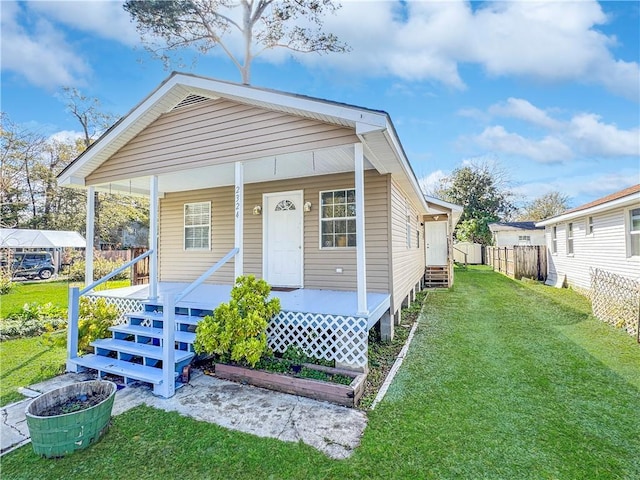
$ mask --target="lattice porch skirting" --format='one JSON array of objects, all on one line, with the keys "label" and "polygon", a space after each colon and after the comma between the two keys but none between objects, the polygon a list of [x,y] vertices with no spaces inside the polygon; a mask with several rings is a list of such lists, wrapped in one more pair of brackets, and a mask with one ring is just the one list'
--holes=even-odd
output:
[{"label": "lattice porch skirting", "polygon": [[127,322],[127,320],[124,315],[128,313],[138,312],[143,310],[143,303],[138,299],[118,297],[113,297],[98,295],[92,295],[90,294],[85,296],[90,300],[88,301],[94,302],[98,299],[101,298],[105,299],[106,303],[115,305],[118,308],[120,315],[114,324],[123,324]]},{"label": "lattice porch skirting", "polygon": [[[368,345],[367,319],[362,317],[347,316],[299,312],[282,311],[270,323],[267,330],[267,334],[269,346],[276,352],[283,353],[289,345],[296,345],[302,348],[309,356],[330,361],[357,369],[364,369],[368,363],[367,351]],[[99,298],[104,298],[107,303],[115,305],[121,312],[116,324],[126,323],[125,313],[143,311],[143,304],[139,299],[112,297],[97,295],[85,295],[93,303]]]},{"label": "lattice porch skirting", "polygon": [[270,322],[267,332],[269,345],[274,351],[283,353],[290,344],[299,346],[310,356],[336,362],[359,369],[365,368],[368,361],[367,357],[368,337],[366,318],[349,316],[283,311]]}]

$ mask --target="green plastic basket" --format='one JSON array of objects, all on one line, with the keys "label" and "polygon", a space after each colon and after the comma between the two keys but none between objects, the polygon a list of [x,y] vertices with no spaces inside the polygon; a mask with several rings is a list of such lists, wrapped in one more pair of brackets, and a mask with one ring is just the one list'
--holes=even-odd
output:
[{"label": "green plastic basket", "polygon": [[[34,451],[38,455],[50,458],[61,457],[74,451],[83,449],[96,442],[108,428],[117,387],[113,382],[97,380],[77,383],[51,391],[33,400],[26,408],[26,419]],[[40,416],[39,414],[51,407],[83,394],[85,395],[108,394],[107,398],[100,403],[86,409],[70,413],[53,416]]]}]

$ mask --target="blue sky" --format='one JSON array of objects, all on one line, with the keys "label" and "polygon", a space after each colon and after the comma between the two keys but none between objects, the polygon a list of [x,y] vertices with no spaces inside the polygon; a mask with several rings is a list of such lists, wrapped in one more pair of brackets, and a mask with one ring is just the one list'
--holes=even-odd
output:
[{"label": "blue sky", "polygon": [[[422,2],[344,1],[337,14],[326,18],[325,27],[351,46],[348,54],[291,56],[287,51],[272,51],[254,61],[251,84],[388,111],[415,171],[427,187],[468,161],[495,161],[508,173],[521,202],[555,189],[570,195],[572,207],[640,182],[640,2],[583,2]],[[80,130],[59,99],[60,87],[71,86],[99,99],[105,111],[123,116],[170,74],[144,50],[133,25],[118,1],[17,2],[1,1],[1,108],[12,120],[50,136]],[[171,69],[238,82],[241,76],[220,50],[192,64],[193,52],[183,53],[184,65],[174,64]],[[237,41],[230,37],[231,48],[237,48]]]}]

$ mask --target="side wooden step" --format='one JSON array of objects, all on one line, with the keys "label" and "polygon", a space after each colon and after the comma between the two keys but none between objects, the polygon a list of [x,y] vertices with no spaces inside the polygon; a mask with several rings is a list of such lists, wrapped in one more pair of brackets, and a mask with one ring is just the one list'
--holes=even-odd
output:
[{"label": "side wooden step", "polygon": [[[124,377],[126,379],[132,379],[156,385],[162,384],[163,378],[162,369],[153,367],[136,364],[103,356],[91,354],[69,360],[82,367],[87,368]],[[178,374],[174,372],[176,379]]]},{"label": "side wooden step", "polygon": [[[149,344],[137,343],[135,342],[109,338],[105,339],[101,339],[91,342],[91,346],[97,349],[119,352],[137,356],[159,360],[162,360],[163,354],[162,347]],[[194,353],[183,350],[175,349],[175,362],[179,363],[187,361],[194,357]]]},{"label": "side wooden step", "polygon": [[[137,325],[116,325],[108,328],[112,332],[127,335],[133,335],[137,337],[144,337],[162,339],[163,337],[163,330],[160,328],[145,327]],[[175,331],[175,341],[182,343],[193,344],[195,341],[195,333],[183,331]]]}]

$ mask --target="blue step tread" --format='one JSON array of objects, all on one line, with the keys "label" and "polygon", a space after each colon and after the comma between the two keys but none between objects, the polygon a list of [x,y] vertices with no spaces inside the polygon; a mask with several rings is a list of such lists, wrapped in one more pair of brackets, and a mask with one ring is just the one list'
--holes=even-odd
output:
[{"label": "blue step tread", "polygon": [[[134,312],[123,315],[128,318],[143,319],[149,319],[159,321],[163,321],[163,314],[155,312]],[[175,323],[180,324],[193,325],[197,325],[201,321],[203,317],[175,314]]]},{"label": "blue step tread", "polygon": [[[102,349],[124,353],[153,359],[162,360],[163,352],[162,347],[153,345],[145,344],[122,340],[107,338],[109,339],[101,339],[91,342],[91,346]],[[175,362],[178,363],[190,360],[195,354],[182,350],[175,350]]]},{"label": "blue step tread", "polygon": [[[154,338],[162,339],[163,335],[163,330],[160,328],[153,328],[134,325],[117,325],[108,328],[110,331],[119,333],[144,336]],[[175,331],[175,341],[185,343],[193,344],[195,341],[195,333],[180,331]]]},{"label": "blue step tread", "polygon": [[[161,384],[163,380],[162,370],[158,368],[141,365],[94,354],[89,354],[72,359],[73,362],[80,366],[132,379],[154,384]],[[178,374],[174,372],[174,378]]]}]

